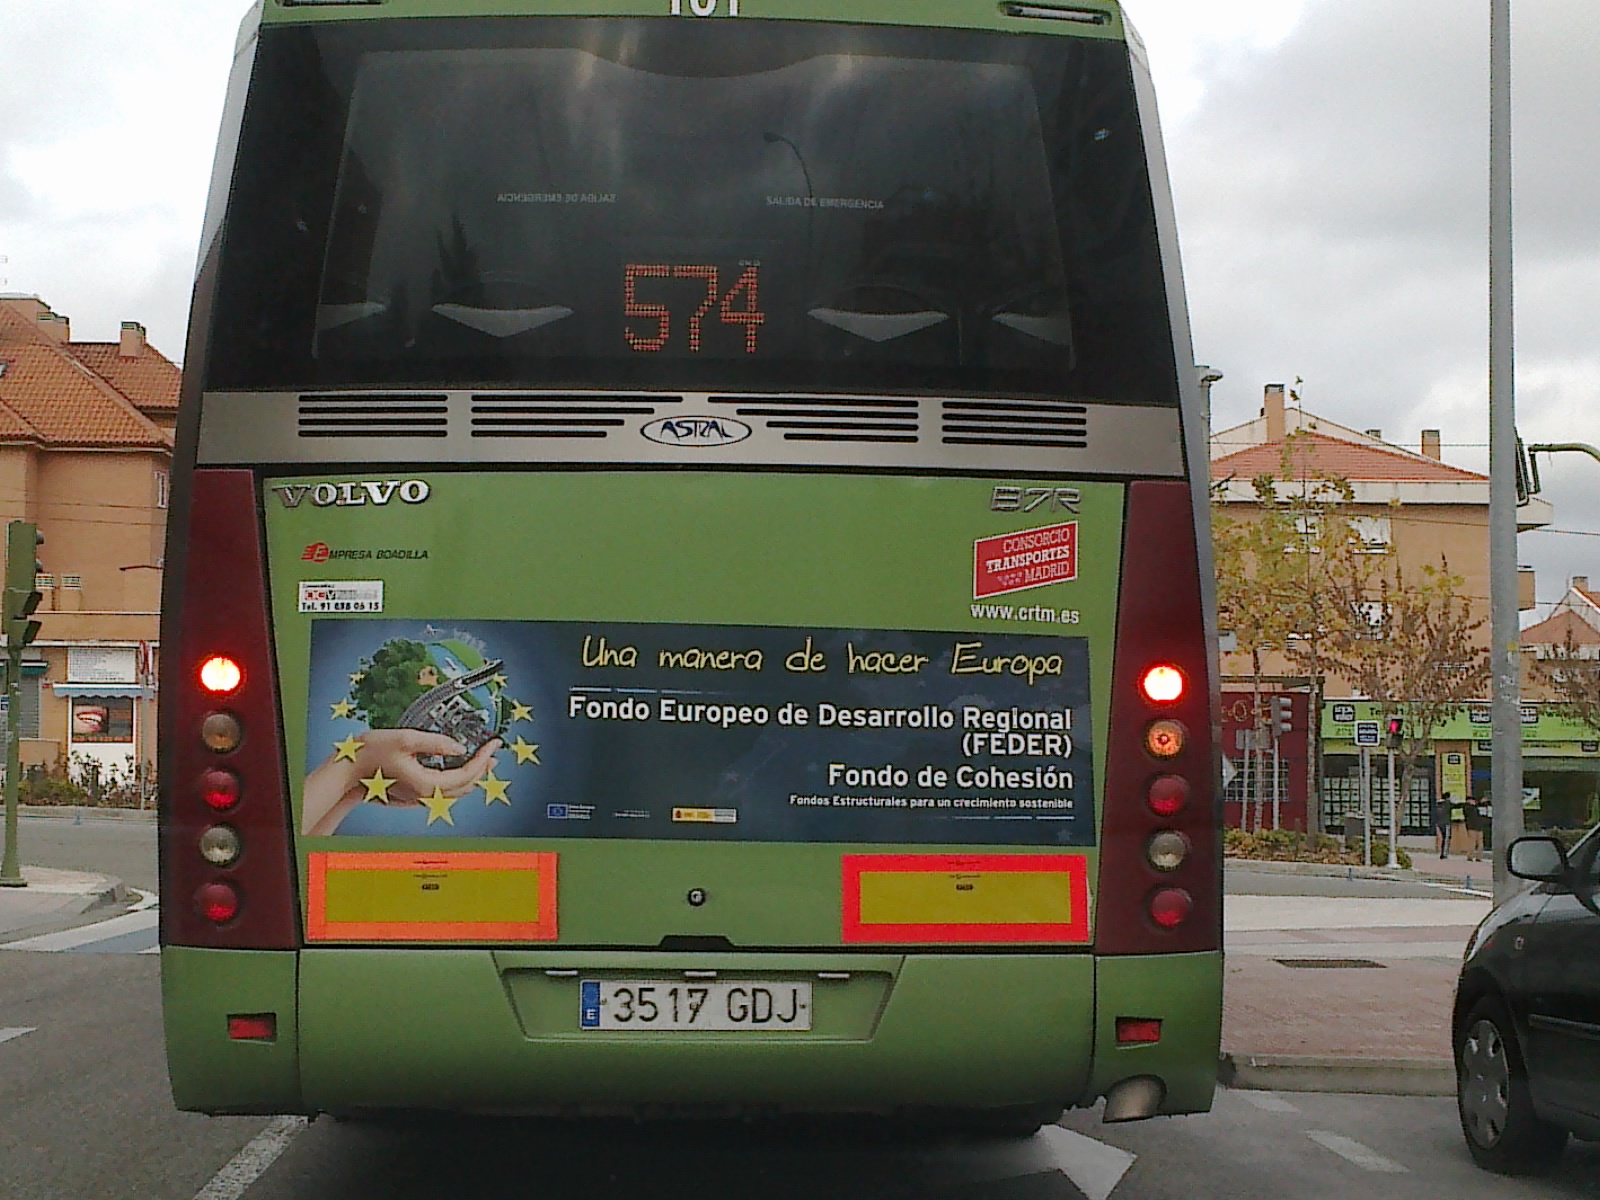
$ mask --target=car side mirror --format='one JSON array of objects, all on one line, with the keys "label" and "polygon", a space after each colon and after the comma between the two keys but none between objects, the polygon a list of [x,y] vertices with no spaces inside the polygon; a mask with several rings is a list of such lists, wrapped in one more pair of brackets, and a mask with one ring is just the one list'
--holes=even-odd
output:
[{"label": "car side mirror", "polygon": [[1536,882],[1556,884],[1566,884],[1570,874],[1570,865],[1564,848],[1557,839],[1537,836],[1516,839],[1509,845],[1507,863],[1509,872],[1516,877]]}]

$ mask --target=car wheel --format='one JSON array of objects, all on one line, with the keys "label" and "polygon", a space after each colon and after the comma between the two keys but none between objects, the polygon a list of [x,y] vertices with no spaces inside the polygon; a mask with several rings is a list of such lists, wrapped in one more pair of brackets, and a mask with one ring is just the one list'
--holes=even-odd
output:
[{"label": "car wheel", "polygon": [[1496,996],[1485,996],[1474,1005],[1462,1027],[1457,1046],[1457,1100],[1461,1124],[1471,1156],[1481,1167],[1503,1174],[1531,1174],[1550,1169],[1561,1155],[1568,1138],[1568,1132],[1539,1118],[1534,1109],[1526,1069],[1507,1006]]}]

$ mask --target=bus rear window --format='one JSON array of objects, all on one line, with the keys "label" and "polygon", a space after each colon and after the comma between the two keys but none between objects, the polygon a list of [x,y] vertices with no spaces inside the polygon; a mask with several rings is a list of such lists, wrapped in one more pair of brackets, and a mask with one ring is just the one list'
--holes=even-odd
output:
[{"label": "bus rear window", "polygon": [[[986,392],[1072,393],[1104,401],[1173,402],[1172,346],[1143,151],[1123,47],[1063,39],[751,22],[712,31],[668,22],[496,21],[497,44],[458,45],[396,32],[278,30],[264,47],[245,137],[269,140],[294,178],[237,180],[212,382],[236,387],[292,383],[408,384],[454,379],[603,386],[812,389],[903,386]],[[294,84],[297,103],[273,104],[278,87]]]}]

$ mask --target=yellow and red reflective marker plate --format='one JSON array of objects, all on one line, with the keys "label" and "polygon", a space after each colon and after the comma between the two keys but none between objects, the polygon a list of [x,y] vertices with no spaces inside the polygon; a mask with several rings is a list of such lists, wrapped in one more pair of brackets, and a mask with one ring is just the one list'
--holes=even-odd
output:
[{"label": "yellow and red reflective marker plate", "polygon": [[495,852],[395,853],[323,852],[308,855],[308,938],[313,941],[552,941],[557,937],[557,854],[551,853]]},{"label": "yellow and red reflective marker plate", "polygon": [[991,854],[987,855],[845,855],[842,860],[842,936],[845,943],[968,943],[1088,943],[1089,937],[1088,864],[1084,855]]}]

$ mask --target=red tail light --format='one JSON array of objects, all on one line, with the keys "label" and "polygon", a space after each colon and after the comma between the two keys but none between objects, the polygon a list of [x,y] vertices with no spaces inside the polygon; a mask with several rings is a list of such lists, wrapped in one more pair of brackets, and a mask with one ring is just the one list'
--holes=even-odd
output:
[{"label": "red tail light", "polygon": [[202,688],[211,693],[220,696],[228,695],[238,690],[243,682],[243,673],[238,663],[226,656],[216,655],[203,660],[199,670],[199,678]]},{"label": "red tail light", "polygon": [[1205,630],[1203,580],[1195,533],[1195,503],[1188,483],[1138,482],[1129,486],[1112,692],[1098,890],[1096,952],[1111,955],[1205,951],[1220,948],[1220,847],[1216,829],[1215,758],[1218,723],[1212,704],[1214,668]]},{"label": "red tail light", "polygon": [[252,1041],[274,1041],[276,1036],[276,1013],[230,1015],[228,1019],[228,1031],[230,1039]]},{"label": "red tail light", "polygon": [[[290,823],[269,622],[265,564],[255,479],[250,471],[199,470],[193,473],[187,493],[176,494],[168,546],[168,575],[163,600],[162,677],[168,681],[161,708],[160,872],[163,895],[193,898],[193,903],[162,904],[162,944],[241,949],[286,949],[298,946],[297,895],[291,854]],[[227,825],[217,825],[218,813],[227,813]]]},{"label": "red tail light", "polygon": [[1171,704],[1181,700],[1186,690],[1186,681],[1182,672],[1177,666],[1170,664],[1159,664],[1146,671],[1140,681],[1140,689],[1147,700],[1154,704]]},{"label": "red tail light", "polygon": [[1116,1039],[1119,1045],[1136,1045],[1155,1044],[1160,1042],[1162,1021],[1157,1019],[1118,1017],[1115,1021]]}]

